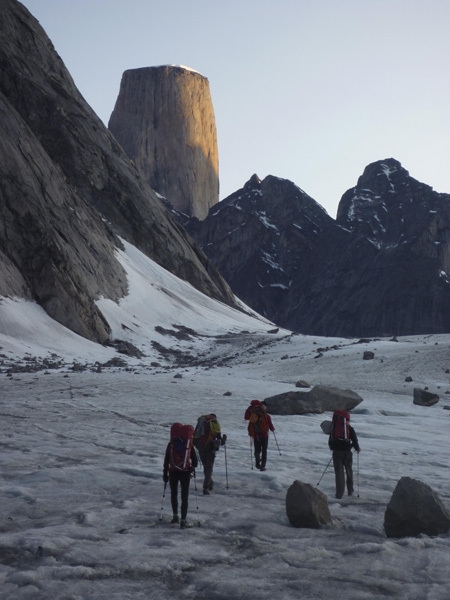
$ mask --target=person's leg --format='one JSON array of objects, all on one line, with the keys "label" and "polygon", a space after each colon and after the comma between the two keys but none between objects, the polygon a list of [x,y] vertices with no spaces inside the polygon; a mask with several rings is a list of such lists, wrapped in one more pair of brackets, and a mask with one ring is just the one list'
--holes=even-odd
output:
[{"label": "person's leg", "polygon": [[335,474],[336,494],[336,498],[342,498],[345,488],[345,483],[344,468],[342,456],[343,452],[334,450],[333,453],[333,463]]},{"label": "person's leg", "polygon": [[169,483],[171,494],[171,501],[173,516],[177,515],[178,511],[178,500],[177,496],[178,490],[178,480],[179,480],[177,472],[169,472]]},{"label": "person's leg", "polygon": [[352,495],[354,490],[353,476],[352,461],[352,454],[351,449],[345,452],[343,459],[343,464],[345,468],[346,476],[346,480],[348,495]]},{"label": "person's leg", "polygon": [[202,458],[203,467],[204,471],[204,476],[203,489],[204,493],[208,493],[212,488],[212,476],[214,463],[215,453],[213,449],[209,448],[205,452]]},{"label": "person's leg", "polygon": [[265,468],[267,460],[268,437],[261,439],[261,448],[262,452],[261,463],[261,470],[265,469]]},{"label": "person's leg", "polygon": [[256,468],[260,470],[261,464],[261,453],[262,447],[261,440],[255,437],[254,440],[254,452]]},{"label": "person's leg", "polygon": [[181,492],[181,520],[185,521],[186,519],[188,508],[189,486],[190,484],[190,472],[180,472],[179,476],[180,480]]}]

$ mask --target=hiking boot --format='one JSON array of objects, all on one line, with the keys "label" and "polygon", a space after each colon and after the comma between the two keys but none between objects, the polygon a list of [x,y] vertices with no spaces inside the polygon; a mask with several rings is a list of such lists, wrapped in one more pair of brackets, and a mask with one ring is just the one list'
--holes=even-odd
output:
[{"label": "hiking boot", "polygon": [[259,470],[262,471],[266,471],[266,467],[265,466],[261,466]]},{"label": "hiking boot", "polygon": [[210,495],[210,492],[208,488],[203,488],[203,494],[206,495]]},{"label": "hiking boot", "polygon": [[208,487],[208,488],[211,492],[213,489],[213,487],[214,483],[212,479]]},{"label": "hiking boot", "polygon": [[179,523],[179,519],[178,515],[174,514],[172,519],[171,522],[172,524]]},{"label": "hiking boot", "polygon": [[183,528],[188,528],[192,527],[191,523],[184,519],[181,519],[180,524],[180,528],[185,529]]},{"label": "hiking boot", "polygon": [[256,468],[257,469],[259,470],[261,468],[261,464],[259,460],[257,458],[256,460],[256,464],[255,462]]}]

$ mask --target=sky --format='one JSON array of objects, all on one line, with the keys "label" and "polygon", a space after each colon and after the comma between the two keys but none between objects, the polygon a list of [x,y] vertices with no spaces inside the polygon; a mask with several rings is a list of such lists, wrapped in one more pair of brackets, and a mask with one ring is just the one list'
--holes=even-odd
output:
[{"label": "sky", "polygon": [[[448,432],[450,380],[448,374],[450,335],[413,336],[363,341],[266,332],[268,325],[206,297],[127,243],[117,255],[129,278],[129,295],[118,303],[100,299],[100,307],[114,334],[135,344],[146,355],[139,359],[117,354],[114,349],[82,339],[49,318],[34,302],[4,298],[0,304],[0,381],[0,587],[2,600],[191,600],[195,598],[249,600],[329,600],[338,588],[346,599],[447,600],[450,596],[450,535],[386,538],[383,515],[402,476],[418,480],[431,488],[448,513],[450,506]],[[272,415],[275,433],[269,437],[267,471],[256,471],[244,413],[251,399],[289,392],[303,393],[295,385],[300,378],[311,387],[322,385],[354,390],[363,399],[350,415],[362,452],[354,458],[355,494],[337,500],[328,444],[320,426],[332,414]],[[202,495],[203,471],[199,466],[190,487],[188,518],[193,527],[185,531],[170,523],[172,516],[169,491],[163,486],[163,459],[173,421],[194,424],[199,416],[214,411],[228,440],[215,459],[213,493]],[[284,508],[287,490],[298,479],[323,495],[332,520],[318,530],[291,527]],[[440,401],[430,408],[413,404],[415,386],[439,395]],[[156,325],[172,331],[175,323],[197,332],[184,340],[155,330]],[[19,370],[50,357],[60,366],[29,373]],[[187,366],[177,363],[180,353],[189,353],[199,364]],[[151,342],[156,341],[178,354],[161,356]],[[112,358],[121,358],[127,366],[97,367]],[[362,360],[366,349],[374,352],[374,360]],[[72,370],[73,362],[86,367],[86,371]]]},{"label": "sky", "polygon": [[127,69],[168,64],[185,65],[202,73],[209,81],[215,113],[219,148],[220,199],[239,189],[255,172],[261,179],[270,174],[293,181],[335,217],[340,196],[354,185],[368,163],[391,157],[399,160],[412,176],[440,192],[450,193],[450,81],[447,74],[450,57],[450,3],[446,0],[238,0],[219,1],[191,0],[25,0],[24,4],[41,23],[71,73],[81,93],[106,125],[118,95],[122,73]]}]

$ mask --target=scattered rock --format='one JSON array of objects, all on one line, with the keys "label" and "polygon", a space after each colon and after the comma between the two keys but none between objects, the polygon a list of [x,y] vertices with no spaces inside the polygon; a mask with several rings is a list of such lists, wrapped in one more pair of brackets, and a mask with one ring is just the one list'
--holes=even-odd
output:
[{"label": "scattered rock", "polygon": [[311,387],[309,383],[303,380],[300,380],[296,382],[295,387],[300,388],[309,388]]},{"label": "scattered rock", "polygon": [[117,352],[131,357],[139,358],[143,358],[144,354],[135,346],[131,343],[123,340],[113,340],[107,345],[114,347]]},{"label": "scattered rock", "polygon": [[411,376],[407,376],[405,379],[405,382],[412,382],[413,380]]},{"label": "scattered rock", "polygon": [[229,391],[228,391],[224,393],[223,396],[230,396],[233,394]]},{"label": "scattered rock", "polygon": [[117,357],[115,357],[104,363],[100,366],[107,368],[114,367],[116,367],[120,368],[127,367],[127,363],[124,359]]},{"label": "scattered rock", "polygon": [[309,484],[304,483],[296,479],[288,489],[286,497],[286,514],[292,526],[299,528],[318,528],[324,524],[330,524],[332,521],[326,496],[319,490]]},{"label": "scattered rock", "polygon": [[264,402],[269,413],[282,415],[285,414],[291,414],[322,413],[326,411],[343,410],[349,411],[361,403],[363,399],[360,395],[350,390],[343,390],[333,387],[319,386],[315,386],[310,392],[297,392],[291,391],[266,398]]},{"label": "scattered rock", "polygon": [[414,388],[413,397],[413,402],[415,405],[426,406],[432,406],[439,402],[439,395],[426,391],[428,390],[418,388]]},{"label": "scattered rock", "polygon": [[407,477],[402,477],[398,483],[394,491],[385,513],[384,524],[385,532],[388,537],[397,538],[423,534],[431,536],[448,533],[450,526],[450,516],[437,494],[426,483]]},{"label": "scattered rock", "polygon": [[288,354],[281,356],[280,360],[286,360],[290,357],[287,355]]},{"label": "scattered rock", "polygon": [[364,351],[363,356],[363,360],[371,360],[375,358],[375,355],[373,351]]},{"label": "scattered rock", "polygon": [[174,378],[180,379],[182,378],[182,374],[178,373],[174,375]]},{"label": "scattered rock", "polygon": [[279,332],[279,328],[275,328],[275,329],[268,330],[267,333],[270,334],[277,334]]}]

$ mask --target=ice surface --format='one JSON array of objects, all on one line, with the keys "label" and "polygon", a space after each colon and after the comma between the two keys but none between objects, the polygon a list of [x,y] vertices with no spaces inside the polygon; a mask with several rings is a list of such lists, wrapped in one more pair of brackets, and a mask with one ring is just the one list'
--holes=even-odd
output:
[{"label": "ice surface", "polygon": [[[363,599],[446,600],[450,597],[450,535],[387,540],[383,530],[384,511],[399,478],[407,475],[429,484],[450,508],[448,407],[450,335],[399,338],[398,342],[383,339],[364,342],[293,335],[289,332],[267,333],[272,325],[205,298],[127,245],[120,257],[128,272],[131,295],[117,305],[104,299],[99,303],[116,335],[137,345],[146,355],[141,359],[125,357],[128,367],[96,368],[118,354],[113,349],[90,343],[50,320],[37,305],[5,298],[0,302],[0,445],[0,596],[1,600],[250,599]],[[355,464],[357,495],[335,501],[333,469],[327,469],[318,487],[327,495],[334,524],[315,531],[290,527],[284,506],[287,489],[296,478],[316,486],[331,456],[319,424],[331,415],[273,416],[276,438],[270,437],[268,467],[264,473],[252,469],[251,449],[243,414],[250,400],[292,390],[298,380],[353,389],[365,399],[351,415],[362,450]],[[219,450],[214,470],[215,489],[210,497],[201,495],[201,468],[192,482],[188,517],[195,526],[185,531],[172,524],[169,493],[163,497],[162,462],[172,422],[195,423],[198,415],[215,411],[228,438],[226,449]],[[62,356],[64,367],[29,373],[14,372],[11,366],[27,364],[27,356]],[[442,397],[438,404],[430,408],[413,405],[413,387],[427,387]],[[174,325],[190,328],[188,339],[177,339]],[[152,340],[175,352],[162,356],[152,344]],[[75,360],[88,366],[82,373],[71,369]],[[376,354],[374,360],[362,360],[363,351],[370,349]],[[187,366],[179,357],[189,355],[193,362]]]}]

